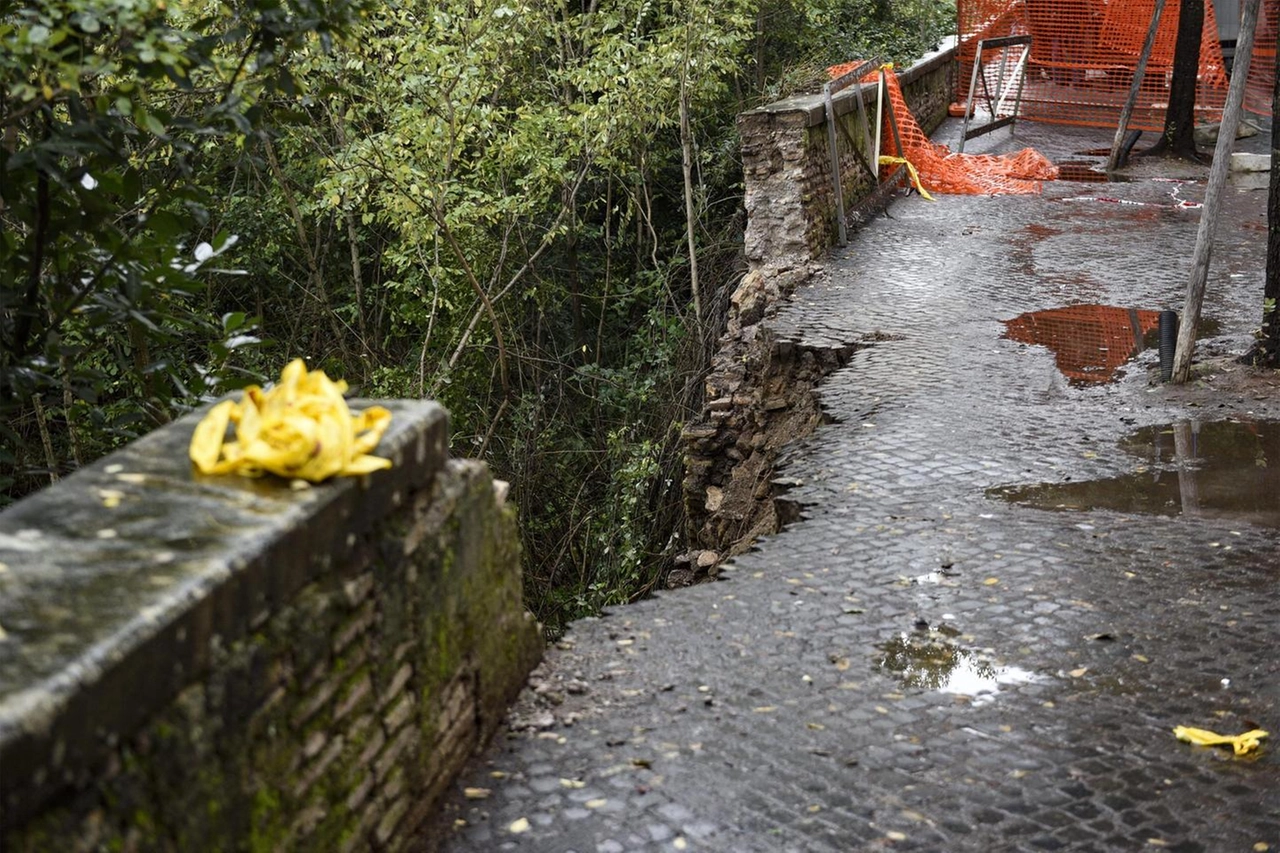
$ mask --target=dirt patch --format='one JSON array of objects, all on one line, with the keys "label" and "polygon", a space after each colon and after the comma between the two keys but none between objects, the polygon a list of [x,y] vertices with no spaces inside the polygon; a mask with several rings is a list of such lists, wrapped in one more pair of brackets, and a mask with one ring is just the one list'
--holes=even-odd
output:
[{"label": "dirt patch", "polygon": [[1160,386],[1168,401],[1194,408],[1240,411],[1266,418],[1280,417],[1280,370],[1257,368],[1240,362],[1240,341],[1222,338],[1204,342],[1192,367],[1192,380],[1183,385],[1166,384],[1159,382],[1159,366],[1149,369],[1148,378],[1152,385]]}]

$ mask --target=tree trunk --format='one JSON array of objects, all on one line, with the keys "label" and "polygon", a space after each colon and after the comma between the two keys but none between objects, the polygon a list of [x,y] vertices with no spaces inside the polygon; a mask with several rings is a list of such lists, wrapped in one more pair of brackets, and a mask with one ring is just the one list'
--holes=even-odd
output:
[{"label": "tree trunk", "polygon": [[[339,318],[332,305],[318,259],[306,232],[305,220],[302,214],[277,158],[273,144],[269,138],[263,138],[263,146],[270,170],[284,197],[295,227],[299,250],[302,254],[309,272],[310,284],[322,315],[329,325],[332,336],[331,344],[338,346],[343,364],[351,364],[347,340]],[[319,349],[317,342],[312,344],[312,349],[323,355],[326,349]]]},{"label": "tree trunk", "polygon": [[1190,160],[1199,160],[1194,141],[1194,113],[1204,17],[1204,0],[1180,0],[1178,28],[1176,38],[1173,69],[1164,129],[1161,139],[1148,153],[1162,153]]},{"label": "tree trunk", "polygon": [[[1259,340],[1244,360],[1259,366],[1280,368],[1280,311],[1277,307],[1280,302],[1280,123],[1273,118],[1280,115],[1280,64],[1278,64],[1273,84],[1271,146],[1271,161],[1267,216],[1268,228],[1262,326]],[[1280,28],[1277,32],[1277,48],[1280,52]]]},{"label": "tree trunk", "polygon": [[[364,365],[363,377],[367,379],[369,369],[374,365],[372,343],[368,330],[363,289],[363,274],[360,253],[360,242],[354,214],[348,209],[343,214],[347,231],[357,322],[357,327],[361,342],[361,347],[370,358]],[[335,138],[340,148],[346,149],[347,141],[343,120],[336,114],[331,114],[331,120],[335,133]]]},{"label": "tree trunk", "polygon": [[580,358],[584,363],[588,360],[585,355],[586,343],[580,268],[579,237],[579,228],[571,188],[567,184],[561,190],[562,204],[570,209],[567,229],[564,237],[565,265],[568,280],[567,284],[570,297],[570,308],[575,359]]},{"label": "tree trunk", "polygon": [[[347,210],[344,215],[348,238],[355,302],[357,325],[362,347],[366,354],[373,356],[372,344],[367,326],[363,290],[363,274],[360,253],[359,237],[354,215]],[[372,365],[367,362],[365,374],[367,379],[367,369]]]},{"label": "tree trunk", "polygon": [[702,308],[695,236],[696,216],[694,206],[692,169],[693,161],[692,133],[689,112],[689,99],[688,82],[689,60],[687,46],[686,55],[680,83],[679,100],[680,131],[682,154],[683,178],[686,222],[686,234],[689,256],[689,266],[692,297],[697,328],[701,331],[702,321]]},{"label": "tree trunk", "polygon": [[47,472],[51,485],[59,480],[59,469],[57,457],[54,451],[46,414],[38,392],[32,396],[37,427],[45,457]]}]

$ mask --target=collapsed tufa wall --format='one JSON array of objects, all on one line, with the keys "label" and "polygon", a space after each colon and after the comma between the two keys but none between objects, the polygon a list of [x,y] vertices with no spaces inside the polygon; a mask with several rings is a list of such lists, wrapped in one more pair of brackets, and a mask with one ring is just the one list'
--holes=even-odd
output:
[{"label": "collapsed tufa wall", "polygon": [[[818,272],[814,262],[836,243],[837,217],[824,99],[820,94],[787,99],[738,116],[744,168],[747,225],[744,241],[749,268],[732,297],[727,328],[706,381],[704,413],[683,430],[686,476],[683,484],[689,547],[670,576],[674,586],[715,573],[719,561],[746,550],[755,538],[779,529],[773,475],[780,450],[788,443],[809,433],[823,420],[814,389],[824,376],[849,362],[855,344],[817,348],[775,338],[766,322],[798,286]],[[896,180],[880,184],[862,163],[871,156],[862,146],[855,98],[862,98],[870,120],[875,121],[875,88],[854,85],[833,97],[843,195],[851,228],[884,207],[898,187]],[[950,45],[914,64],[899,75],[906,101],[926,134],[940,125],[955,94],[955,51]],[[891,153],[892,140],[881,141],[885,153]]]},{"label": "collapsed tufa wall", "polygon": [[392,402],[393,422],[378,451],[394,460],[392,470],[296,490],[281,480],[199,476],[185,458],[194,416],[167,426],[0,514],[0,848],[13,851],[392,850],[423,843],[422,829],[452,775],[493,732],[543,650],[540,630],[523,609],[514,512],[482,463],[447,459],[447,414],[432,402]]}]

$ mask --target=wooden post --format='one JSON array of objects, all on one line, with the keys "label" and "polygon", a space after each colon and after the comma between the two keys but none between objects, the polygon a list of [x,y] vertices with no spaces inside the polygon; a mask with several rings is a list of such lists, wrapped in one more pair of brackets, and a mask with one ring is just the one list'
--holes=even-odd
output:
[{"label": "wooden post", "polygon": [[1152,19],[1135,70],[1130,90],[1120,116],[1110,155],[1106,165],[1106,171],[1112,171],[1119,167],[1121,149],[1144,78],[1147,65],[1152,51],[1165,4],[1165,0],[1156,0]]},{"label": "wooden post", "polygon": [[[836,122],[832,92],[832,84],[829,82],[824,85],[823,91],[829,149],[831,164],[834,198],[837,217],[837,240],[839,247],[845,247],[848,243],[848,235],[846,214],[844,202]],[[860,89],[856,96],[861,99]]]},{"label": "wooden post", "polygon": [[1173,382],[1181,384],[1189,380],[1194,344],[1196,339],[1218,213],[1226,182],[1231,152],[1242,111],[1245,86],[1251,60],[1260,0],[1245,0],[1241,26],[1227,100],[1221,123],[1200,220],[1174,360]]},{"label": "wooden post", "polygon": [[879,160],[881,147],[882,127],[884,119],[885,84],[885,72],[882,66],[877,76],[877,102],[875,135],[871,163],[872,167],[876,170],[873,176],[878,182],[879,166]]}]

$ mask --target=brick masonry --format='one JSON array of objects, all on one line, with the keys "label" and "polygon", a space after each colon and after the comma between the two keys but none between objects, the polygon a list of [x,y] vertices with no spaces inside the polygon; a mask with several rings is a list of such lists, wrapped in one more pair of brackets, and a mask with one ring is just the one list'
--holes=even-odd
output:
[{"label": "brick masonry", "polygon": [[[397,467],[361,482],[343,481],[293,493],[285,483],[219,483],[222,494],[204,494],[208,510],[248,495],[266,496],[254,509],[272,516],[265,533],[257,530],[251,554],[231,558],[233,572],[196,592],[149,626],[148,636],[178,638],[177,643],[130,643],[113,650],[116,663],[95,676],[77,675],[70,690],[46,689],[60,673],[26,684],[7,678],[0,701],[5,796],[4,849],[21,851],[158,850],[399,850],[410,843],[457,770],[490,736],[543,649],[539,630],[522,608],[518,546],[513,509],[504,505],[485,465],[444,458],[446,419],[439,408],[408,403],[398,411]],[[187,419],[56,487],[93,492],[97,478],[148,469],[156,490],[135,495],[163,516],[165,492],[196,488],[181,452],[193,423]],[[4,554],[6,593],[37,609],[45,569],[13,551]],[[87,534],[112,524],[116,546],[129,535],[128,526],[101,506],[86,509],[77,527]],[[4,617],[12,642],[39,651],[39,630],[18,617],[12,597]],[[40,514],[27,511],[0,515],[0,547],[13,544]],[[207,549],[234,548],[234,524]],[[261,607],[245,608],[252,591],[270,591]],[[190,524],[194,507],[186,506],[170,525]],[[133,546],[138,559],[155,556],[157,545]],[[69,655],[60,670],[75,668],[90,652]],[[273,546],[280,537],[293,543],[287,559]],[[138,596],[135,609],[170,607]],[[186,651],[192,638],[201,649],[197,666]],[[13,676],[18,659],[0,658]],[[136,714],[119,714],[111,709],[133,705]],[[241,578],[238,596],[224,594]],[[90,597],[69,606],[95,607]],[[53,712],[20,713],[42,705]],[[43,691],[42,702],[21,701]],[[155,579],[153,589],[173,589]]]},{"label": "brick masonry", "polygon": [[[743,113],[737,120],[742,149],[748,222],[745,237],[745,252],[751,267],[780,272],[805,268],[812,260],[821,256],[836,242],[836,210],[824,103],[821,94],[792,98]],[[852,141],[861,139],[855,98],[862,97],[869,120],[874,121],[876,105],[875,88],[852,86],[833,97],[833,104],[840,130],[837,136],[843,192],[849,214],[855,217],[861,203],[876,190],[876,181],[863,164],[871,154]],[[927,134],[945,120],[955,89],[955,51],[948,49],[929,56],[899,74],[908,105]],[[886,154],[893,146],[887,139],[881,143]]]},{"label": "brick masonry", "polygon": [[[814,263],[837,241],[836,206],[823,96],[797,97],[744,113],[739,117],[748,219],[744,246],[750,268],[731,297],[727,327],[706,382],[704,411],[683,430],[686,477],[683,483],[689,548],[670,578],[675,586],[712,573],[721,559],[742,552],[757,536],[776,531],[779,523],[772,478],[782,446],[814,429],[821,420],[813,389],[822,378],[847,362],[857,343],[817,348],[778,338],[763,324],[815,270]],[[885,205],[895,187],[879,185],[862,164],[870,152],[854,150],[851,140],[860,139],[855,98],[861,97],[872,122],[875,115],[875,88],[850,87],[835,97],[843,193],[852,225]],[[904,94],[921,127],[929,133],[945,119],[954,91],[954,50],[945,48],[900,73]]]}]

